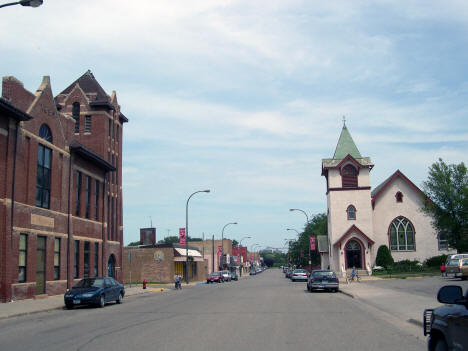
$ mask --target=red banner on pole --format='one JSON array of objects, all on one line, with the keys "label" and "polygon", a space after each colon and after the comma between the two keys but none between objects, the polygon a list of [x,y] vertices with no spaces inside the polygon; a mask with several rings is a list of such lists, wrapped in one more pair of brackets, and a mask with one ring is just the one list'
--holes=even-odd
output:
[{"label": "red banner on pole", "polygon": [[183,246],[186,245],[186,233],[185,228],[179,228],[179,244]]},{"label": "red banner on pole", "polygon": [[316,237],[312,236],[308,239],[310,239],[310,250],[313,251],[315,250],[315,238]]},{"label": "red banner on pole", "polygon": [[218,246],[218,257],[221,257],[222,255],[222,246]]}]

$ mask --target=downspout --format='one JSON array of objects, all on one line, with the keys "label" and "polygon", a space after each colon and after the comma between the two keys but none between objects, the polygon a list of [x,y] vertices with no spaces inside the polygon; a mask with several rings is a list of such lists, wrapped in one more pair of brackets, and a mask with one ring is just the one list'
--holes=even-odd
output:
[{"label": "downspout", "polygon": [[[13,157],[12,183],[11,199],[11,203],[10,210],[11,208],[10,221],[10,255],[12,255],[13,247],[13,237],[14,215],[15,193],[16,167],[17,153],[17,147],[19,136],[19,130],[20,122],[16,120],[16,126],[14,146]],[[6,262],[12,263],[5,256],[5,273],[3,276],[7,283],[11,283],[11,276],[7,276],[8,268],[7,269],[8,263]],[[11,301],[11,287],[8,292],[5,283],[5,292],[4,296],[6,301]],[[10,132],[7,136],[10,137]],[[5,252],[6,255],[6,249]]]},{"label": "downspout", "polygon": [[106,239],[105,224],[105,219],[107,219],[105,201],[105,195],[107,191],[106,185],[107,177],[107,171],[105,171],[104,174],[103,186],[102,197],[102,235],[101,256],[101,276],[106,276],[104,270],[105,266],[105,262],[104,249]]},{"label": "downspout", "polygon": [[69,169],[68,192],[68,208],[67,231],[68,238],[67,253],[67,289],[70,289],[72,284],[71,283],[72,279],[71,268],[72,267],[70,257],[71,259],[71,246],[73,243],[71,231],[71,187],[73,178],[72,167],[72,153],[70,149],[69,165]]}]

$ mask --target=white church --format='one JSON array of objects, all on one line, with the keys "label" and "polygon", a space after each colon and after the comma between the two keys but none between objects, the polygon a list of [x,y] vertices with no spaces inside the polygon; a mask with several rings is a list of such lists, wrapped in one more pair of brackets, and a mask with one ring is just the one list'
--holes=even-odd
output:
[{"label": "white church", "polygon": [[381,184],[371,190],[370,173],[374,165],[369,157],[362,157],[344,123],[333,158],[322,159],[322,175],[326,178],[328,226],[328,241],[319,238],[319,247],[322,269],[329,268],[343,275],[349,269],[354,268],[367,271],[370,275],[375,263],[378,248],[383,244],[388,247],[395,261],[407,260],[417,260],[421,262],[430,257],[450,253],[447,240],[438,234],[431,224],[431,218],[422,212],[425,196],[422,191],[401,172],[397,170]]}]

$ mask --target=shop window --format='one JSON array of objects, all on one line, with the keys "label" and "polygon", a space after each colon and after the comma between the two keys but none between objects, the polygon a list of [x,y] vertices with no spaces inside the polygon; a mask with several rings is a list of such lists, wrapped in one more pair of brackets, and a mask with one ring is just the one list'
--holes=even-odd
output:
[{"label": "shop window", "polygon": [[88,242],[84,242],[84,260],[83,258],[84,264],[84,273],[83,277],[86,278],[90,277],[89,276],[90,270],[90,243]]},{"label": "shop window", "polygon": [[59,238],[55,238],[54,245],[54,280],[59,280],[60,278],[60,249],[61,239]]},{"label": "shop window", "polygon": [[25,282],[26,280],[27,255],[27,239],[28,235],[26,234],[20,234],[19,249],[19,262],[18,266],[19,270],[18,277],[18,282]]}]

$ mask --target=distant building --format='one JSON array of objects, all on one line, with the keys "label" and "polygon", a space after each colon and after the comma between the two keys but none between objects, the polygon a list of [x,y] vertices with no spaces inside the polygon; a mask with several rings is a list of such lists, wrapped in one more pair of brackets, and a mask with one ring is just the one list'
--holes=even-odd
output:
[{"label": "distant building", "polygon": [[26,90],[21,82],[13,77],[4,77],[2,83],[2,96],[0,104],[0,177],[3,181],[0,185],[0,298],[3,302],[31,297],[44,294],[53,295],[62,293],[80,278],[106,275],[122,281],[122,197],[121,178],[123,124],[129,120],[120,112],[115,92],[108,96],[89,70],[54,99],[49,77],[44,77],[42,83],[34,93]]},{"label": "distant building", "polygon": [[322,253],[322,268],[329,268],[342,273],[354,267],[370,272],[375,263],[378,246],[387,245],[395,261],[406,260],[417,260],[421,262],[432,256],[450,253],[447,240],[434,229],[431,223],[431,218],[422,212],[425,196],[422,191],[399,170],[394,173],[371,192],[370,173],[374,166],[369,157],[362,157],[346,126],[344,124],[333,158],[322,160],[322,175],[326,178],[328,225],[328,243],[319,240],[319,249]]},{"label": "distant building", "polygon": [[[128,246],[124,248],[123,264],[124,270],[124,283],[141,283],[144,279],[148,282],[155,282],[172,283],[176,274],[185,278],[187,272],[190,281],[204,281],[207,275],[205,262],[200,251],[195,247],[190,244],[187,251],[184,246],[176,244],[157,244],[153,245]],[[188,251],[188,273],[186,269],[187,255]]]}]

